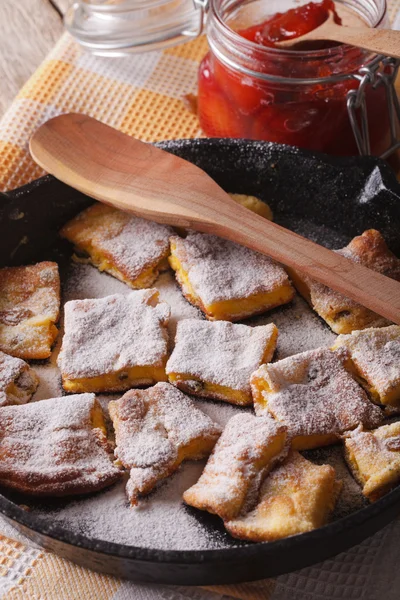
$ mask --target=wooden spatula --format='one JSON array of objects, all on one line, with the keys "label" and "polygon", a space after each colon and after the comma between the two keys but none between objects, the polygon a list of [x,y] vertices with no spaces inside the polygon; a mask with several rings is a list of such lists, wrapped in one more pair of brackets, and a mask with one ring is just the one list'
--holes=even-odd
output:
[{"label": "wooden spatula", "polygon": [[355,46],[376,53],[396,58],[400,58],[400,31],[384,29],[376,29],[368,27],[357,27],[337,25],[334,21],[333,13],[330,12],[329,17],[323,24],[311,31],[299,37],[275,43],[276,47],[287,49],[293,48],[307,41],[334,41]]},{"label": "wooden spatula", "polygon": [[31,155],[39,165],[65,183],[95,199],[123,210],[155,221],[215,234],[234,241],[272,257],[290,268],[298,270],[342,293],[390,320],[400,324],[400,283],[352,262],[345,258],[255,214],[234,202],[207,174],[193,164],[148,144],[139,141],[84,115],[67,114],[48,121],[37,130],[30,142]]}]

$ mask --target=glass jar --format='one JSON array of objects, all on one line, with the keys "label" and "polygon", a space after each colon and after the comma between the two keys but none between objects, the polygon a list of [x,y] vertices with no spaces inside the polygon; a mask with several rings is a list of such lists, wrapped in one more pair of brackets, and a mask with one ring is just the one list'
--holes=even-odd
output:
[{"label": "glass jar", "polygon": [[[207,33],[210,49],[200,65],[198,104],[200,123],[205,135],[213,137],[238,137],[279,142],[332,154],[351,155],[361,152],[382,155],[394,141],[395,133],[391,128],[388,107],[388,90],[384,76],[390,67],[381,65],[380,59],[368,52],[342,44],[320,50],[294,51],[261,46],[241,36],[237,32],[259,23],[278,12],[284,12],[300,4],[294,0],[258,0],[247,2],[231,0],[211,0],[207,23]],[[338,12],[363,21],[370,27],[389,27],[385,0],[337,0]],[[358,129],[359,139],[354,136],[354,129]],[[360,101],[360,87],[363,95]]]},{"label": "glass jar", "polygon": [[64,21],[66,28],[77,40],[84,47],[95,55],[104,56],[124,56],[128,54],[161,49],[188,41],[197,37],[203,32],[203,0],[78,0],[71,5],[64,16]]}]

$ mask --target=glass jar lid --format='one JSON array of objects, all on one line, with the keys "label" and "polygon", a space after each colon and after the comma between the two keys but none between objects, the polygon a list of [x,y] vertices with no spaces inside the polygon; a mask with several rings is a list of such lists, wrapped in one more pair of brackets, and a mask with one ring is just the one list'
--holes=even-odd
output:
[{"label": "glass jar lid", "polygon": [[65,14],[65,25],[67,29],[77,40],[80,44],[96,55],[105,56],[121,56],[131,53],[157,50],[188,41],[199,36],[203,32],[205,6],[206,0],[80,0],[73,4]]}]

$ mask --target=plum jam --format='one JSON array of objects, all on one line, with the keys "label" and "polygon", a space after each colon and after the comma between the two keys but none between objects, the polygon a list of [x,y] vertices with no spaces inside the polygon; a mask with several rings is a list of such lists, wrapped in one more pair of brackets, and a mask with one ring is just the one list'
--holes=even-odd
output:
[{"label": "plum jam", "polygon": [[[233,3],[228,0],[213,0],[208,19],[208,38],[210,50],[200,65],[198,88],[198,108],[201,127],[206,135],[212,137],[236,137],[274,141],[333,154],[351,155],[359,152],[347,108],[349,91],[359,89],[363,69],[376,58],[371,53],[341,44],[326,42],[303,43],[299,48],[284,50],[277,47],[276,42],[296,38],[316,28],[324,22],[332,11],[336,23],[342,24],[342,14],[352,14],[352,1],[335,4],[330,0],[309,3],[276,13],[248,26],[241,27],[236,24],[244,19],[233,18],[230,12]],[[380,155],[390,145],[389,124],[385,86],[366,86],[364,90],[367,110],[370,148],[372,154]],[[366,3],[369,8],[358,14],[358,23],[373,27],[387,25],[385,0],[374,0]],[[253,3],[243,5],[244,12]],[[339,16],[337,6],[342,8]]]}]

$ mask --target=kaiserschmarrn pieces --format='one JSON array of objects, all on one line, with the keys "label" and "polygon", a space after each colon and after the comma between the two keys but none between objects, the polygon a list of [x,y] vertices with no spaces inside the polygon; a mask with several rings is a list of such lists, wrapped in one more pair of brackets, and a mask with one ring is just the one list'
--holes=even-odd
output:
[{"label": "kaiserschmarrn pieces", "polygon": [[26,362],[21,359],[10,356],[0,351],[0,407],[15,404],[24,404],[30,401],[31,397],[35,392],[39,384],[39,379],[34,371]]},{"label": "kaiserschmarrn pieces", "polygon": [[120,400],[109,402],[109,409],[116,435],[116,445],[115,454],[117,461],[131,472],[126,489],[131,505],[137,505],[138,495],[147,495],[161,481],[176,471],[183,461],[203,458],[210,454],[221,432],[221,428],[197,407],[191,399],[168,383],[159,383],[153,387],[145,390],[130,390]]},{"label": "kaiserschmarrn pieces", "polygon": [[58,331],[55,325],[59,318],[60,296],[60,281],[57,263],[52,262],[42,262],[29,266],[0,268],[0,350],[13,356],[24,359],[44,359],[49,357],[51,353],[51,348],[57,336]]},{"label": "kaiserschmarrn pieces", "polygon": [[234,201],[255,213],[269,220],[273,220],[273,216],[272,211],[268,204],[256,197],[251,195],[239,194],[230,193],[229,195]]},{"label": "kaiserschmarrn pieces", "polygon": [[[375,313],[352,300],[299,272],[290,273],[294,283],[299,292],[317,313],[331,328],[336,334],[344,334],[369,327],[389,325],[388,321]],[[394,279],[400,281],[400,261],[388,248],[383,237],[378,231],[371,229],[356,237],[344,248],[336,252],[351,260]]]},{"label": "kaiserschmarrn pieces", "polygon": [[368,393],[374,402],[386,405],[398,406],[400,402],[400,326],[392,325],[387,327],[366,329],[361,331],[355,331],[348,335],[339,335],[331,350],[338,350],[345,366]]},{"label": "kaiserschmarrn pieces", "polygon": [[389,425],[382,426],[372,431],[365,431],[360,427],[348,435],[345,441],[346,457],[347,462],[354,476],[363,488],[363,493],[369,500],[374,501],[378,499],[400,482],[400,421]]},{"label": "kaiserschmarrn pieces", "polygon": [[209,320],[218,320],[237,321],[263,312],[292,300],[294,292],[285,270],[270,258],[230,241],[211,235],[192,232],[185,239],[175,236],[171,238],[171,254],[169,261],[176,274],[176,278],[187,300],[202,310]]},{"label": "kaiserschmarrn pieces", "polygon": [[219,515],[224,520],[235,519],[242,511],[251,510],[256,503],[260,487],[264,478],[274,465],[286,455],[288,450],[286,443],[286,427],[269,417],[257,417],[248,413],[242,413],[236,415],[229,420],[210,457],[198,482],[184,492],[183,499],[187,505]]},{"label": "kaiserschmarrn pieces", "polygon": [[188,319],[178,322],[174,349],[166,367],[166,372],[171,383],[188,393],[209,398],[222,400],[233,404],[244,405],[252,404],[250,384],[250,376],[262,363],[271,361],[275,349],[278,333],[276,326],[272,324],[254,327],[222,321],[209,322],[197,319]]},{"label": "kaiserschmarrn pieces", "polygon": [[79,214],[62,228],[60,234],[74,244],[76,253],[74,257],[78,262],[89,262],[101,271],[105,271],[133,288],[147,288],[151,286],[158,276],[160,270],[168,269],[169,239],[173,232],[170,227],[130,215],[124,212],[97,202]]},{"label": "kaiserschmarrn pieces", "polygon": [[171,309],[166,303],[158,301],[158,291],[155,289],[131,291],[128,295],[117,294],[101,298],[70,301],[65,304],[65,330],[58,362],[61,371],[64,390],[72,392],[98,392],[123,391],[135,386],[150,385],[157,382],[166,380],[165,368],[168,350],[168,339],[167,326]]},{"label": "kaiserschmarrn pieces", "polygon": [[40,496],[62,496],[91,493],[109,486],[120,478],[122,472],[113,464],[112,456],[105,433],[105,427],[101,407],[92,393],[67,397],[55,398],[17,406],[7,406],[0,409],[0,484],[24,493]]},{"label": "kaiserschmarrn pieces", "polygon": [[383,412],[369,400],[364,391],[347,372],[337,355],[329,349],[321,348],[288,357],[280,361],[261,366],[252,376],[251,383],[256,415],[270,414],[288,427],[288,434],[292,439],[292,447],[298,450],[307,449],[335,443],[343,432],[356,428],[361,423],[368,428],[377,427],[383,420]]},{"label": "kaiserschmarrn pieces", "polygon": [[258,542],[271,541],[306,532],[320,527],[327,523],[328,518],[334,507],[341,488],[341,482],[337,480],[334,468],[328,465],[317,465],[307,460],[294,450],[284,462],[284,463],[273,470],[265,480],[261,488],[258,502],[255,508],[247,513],[224,523],[230,534],[237,538]]}]

